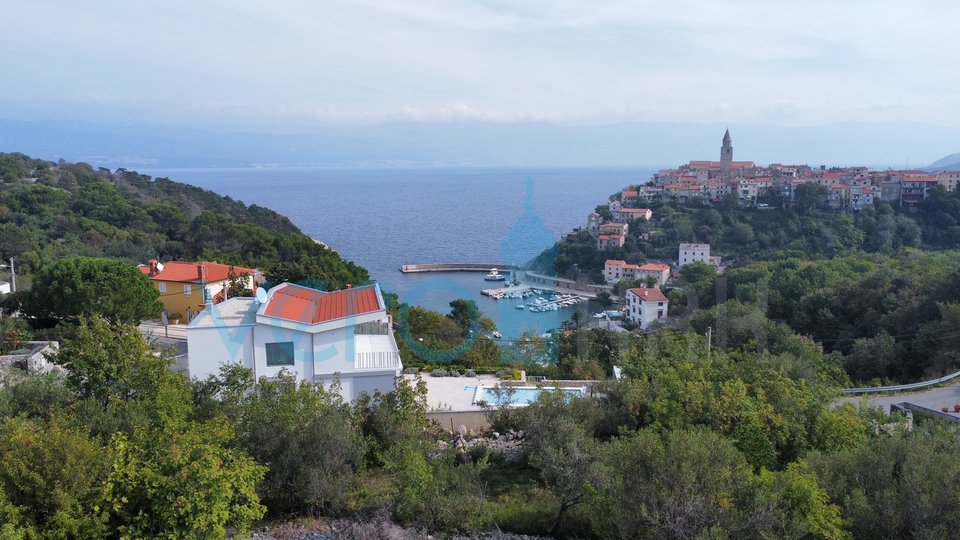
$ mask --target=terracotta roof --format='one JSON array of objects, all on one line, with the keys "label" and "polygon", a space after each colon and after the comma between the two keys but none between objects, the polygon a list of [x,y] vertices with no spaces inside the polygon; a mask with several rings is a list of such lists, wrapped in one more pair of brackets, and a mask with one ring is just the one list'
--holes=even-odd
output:
[{"label": "terracotta roof", "polygon": [[622,213],[646,213],[651,212],[651,210],[646,208],[623,208],[619,211]]},{"label": "terracotta roof", "polygon": [[626,190],[622,191],[622,196],[625,197],[637,197],[638,195],[638,191],[634,190]]},{"label": "terracotta roof", "polygon": [[642,301],[649,302],[669,302],[668,298],[658,289],[654,288],[633,288],[628,291],[639,297]]},{"label": "terracotta roof", "polygon": [[236,275],[249,274],[255,274],[257,270],[248,268],[203,261],[193,262],[171,261],[157,265],[158,270],[161,265],[163,269],[151,275],[151,265],[156,261],[151,261],[151,264],[140,264],[137,268],[151,279],[158,281],[192,283],[206,283],[226,281],[232,267]]},{"label": "terracotta roof", "polygon": [[354,288],[330,292],[325,292],[292,284],[284,283],[273,290],[263,315],[309,324],[317,324],[347,317],[375,312],[383,309],[375,285]]},{"label": "terracotta roof", "polygon": [[669,269],[669,266],[661,264],[655,263],[646,263],[638,267],[640,270],[661,272]]},{"label": "terracotta roof", "polygon": [[614,260],[610,259],[612,260],[607,260],[605,264],[608,265],[624,265],[627,263],[623,260]]}]

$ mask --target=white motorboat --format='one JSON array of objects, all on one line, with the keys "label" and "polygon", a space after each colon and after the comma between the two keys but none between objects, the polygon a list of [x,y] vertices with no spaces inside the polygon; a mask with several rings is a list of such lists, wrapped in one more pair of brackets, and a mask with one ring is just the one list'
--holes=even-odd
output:
[{"label": "white motorboat", "polygon": [[487,281],[504,281],[506,278],[505,274],[501,274],[497,268],[494,268],[483,278]]}]

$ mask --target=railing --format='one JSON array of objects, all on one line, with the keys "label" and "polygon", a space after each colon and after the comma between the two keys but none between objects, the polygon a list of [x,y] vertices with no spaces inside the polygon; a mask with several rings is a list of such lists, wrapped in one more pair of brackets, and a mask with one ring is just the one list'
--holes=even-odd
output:
[{"label": "railing", "polygon": [[356,354],[355,369],[360,370],[389,369],[395,369],[401,366],[399,353],[386,351],[387,352],[362,352]]},{"label": "railing", "polygon": [[355,325],[355,334],[362,335],[388,335],[390,332],[390,324],[385,321],[369,321],[367,322],[359,323]]},{"label": "railing", "polygon": [[891,392],[919,389],[937,385],[951,380],[960,377],[960,371],[929,381],[899,385],[875,387],[846,388],[841,391],[845,394],[859,394],[868,393]]}]

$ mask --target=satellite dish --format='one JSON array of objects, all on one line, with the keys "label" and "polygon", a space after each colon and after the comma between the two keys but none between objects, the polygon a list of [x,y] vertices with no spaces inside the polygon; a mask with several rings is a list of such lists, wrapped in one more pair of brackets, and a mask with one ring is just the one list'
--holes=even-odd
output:
[{"label": "satellite dish", "polygon": [[266,290],[263,288],[258,288],[256,292],[256,300],[261,304],[266,302],[268,296]]}]

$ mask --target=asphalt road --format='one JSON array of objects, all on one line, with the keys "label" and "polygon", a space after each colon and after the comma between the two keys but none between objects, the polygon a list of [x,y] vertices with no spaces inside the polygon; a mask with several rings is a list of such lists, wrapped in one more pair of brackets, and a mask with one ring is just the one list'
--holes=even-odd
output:
[{"label": "asphalt road", "polygon": [[943,407],[948,407],[952,414],[954,405],[960,404],[960,382],[950,385],[920,392],[893,394],[895,395],[869,395],[853,396],[841,399],[836,403],[859,403],[863,401],[873,405],[882,407],[884,411],[889,413],[891,404],[906,402],[939,411]]}]

